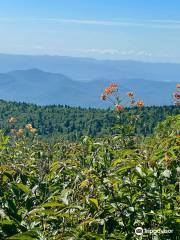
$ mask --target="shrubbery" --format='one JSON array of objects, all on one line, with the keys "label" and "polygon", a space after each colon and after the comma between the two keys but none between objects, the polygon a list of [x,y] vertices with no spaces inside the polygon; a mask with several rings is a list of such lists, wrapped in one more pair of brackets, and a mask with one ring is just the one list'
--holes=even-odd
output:
[{"label": "shrubbery", "polygon": [[[55,144],[47,144],[40,141],[32,133],[27,139],[24,135],[7,137],[1,132],[0,139],[0,239],[22,239],[26,240],[33,239],[73,239],[108,239],[178,239],[178,232],[180,220],[180,169],[179,165],[180,153],[179,149],[180,137],[178,130],[180,126],[180,115],[169,118],[157,126],[152,137],[144,137],[138,136],[122,128],[119,134],[100,139],[95,141],[88,137],[83,138],[79,143],[62,142]],[[140,236],[135,235],[136,227],[154,230],[160,229],[173,230],[172,234],[157,234],[156,238],[151,234]]]}]

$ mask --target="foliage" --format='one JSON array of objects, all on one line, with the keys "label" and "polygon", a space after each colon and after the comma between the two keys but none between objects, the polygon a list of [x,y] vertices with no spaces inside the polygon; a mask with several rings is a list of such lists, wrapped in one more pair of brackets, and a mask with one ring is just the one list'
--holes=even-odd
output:
[{"label": "foliage", "polygon": [[[180,174],[179,161],[180,157],[179,144],[180,115],[169,118],[157,126],[153,135],[146,137],[122,132],[118,134],[94,140],[89,137],[82,138],[79,143],[71,143],[63,141],[53,144],[48,144],[41,141],[35,136],[31,135],[31,141],[24,135],[16,137],[14,135],[10,137],[6,136],[1,132],[0,139],[0,239],[38,239],[43,240],[70,239],[74,240],[85,239],[90,240],[129,239],[142,239],[142,235],[138,238],[134,232],[136,227],[141,227],[145,229],[168,229],[173,230],[173,234],[155,235],[150,234],[144,235],[143,239],[178,239],[179,233],[180,211],[179,207],[180,199]],[[159,108],[159,111],[170,111],[170,108]],[[150,108],[150,115],[158,108]],[[33,114],[34,105],[28,105]],[[16,105],[17,109],[23,105]],[[65,112],[69,108],[62,108]],[[175,111],[176,107],[170,107]]]},{"label": "foliage", "polygon": [[[140,109],[135,107],[134,109],[126,108],[122,111],[118,120],[115,112],[109,109],[105,110],[101,109],[86,109],[64,106],[39,106],[31,104],[10,102],[0,101],[0,102],[0,127],[4,130],[6,134],[9,134],[14,127],[17,131],[18,130],[27,124],[31,123],[34,128],[38,129],[38,135],[40,139],[50,142],[61,139],[68,140],[72,142],[76,141],[78,142],[82,136],[87,135],[94,138],[106,136],[112,134],[114,125],[120,122],[125,125],[129,124],[129,120],[130,116],[137,116],[138,119],[133,123],[134,129],[136,134],[145,136],[153,133],[153,130],[157,123],[163,120],[168,116],[176,115],[180,112],[178,106],[150,107],[144,107]],[[16,118],[16,123],[10,123],[8,122],[12,117]],[[28,130],[24,133],[28,136]]]}]

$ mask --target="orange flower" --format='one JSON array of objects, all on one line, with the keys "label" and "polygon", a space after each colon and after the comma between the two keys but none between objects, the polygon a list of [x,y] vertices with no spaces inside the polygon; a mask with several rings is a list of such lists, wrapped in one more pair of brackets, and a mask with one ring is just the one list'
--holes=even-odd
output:
[{"label": "orange flower", "polygon": [[117,84],[113,83],[109,86],[112,88],[114,88],[114,90],[117,90],[118,86]]},{"label": "orange flower", "polygon": [[12,117],[10,117],[8,121],[11,125],[12,124],[16,123],[16,118]]},{"label": "orange flower", "polygon": [[134,95],[134,93],[133,92],[129,92],[127,93],[128,97],[133,97]]},{"label": "orange flower", "polygon": [[26,128],[30,130],[32,129],[32,124],[26,124],[25,128]]},{"label": "orange flower", "polygon": [[111,95],[112,91],[110,87],[107,87],[104,92],[105,92],[105,94],[109,95],[110,93]]},{"label": "orange flower", "polygon": [[144,105],[144,101],[143,100],[139,100],[138,102],[137,100],[137,106],[139,107],[143,107]]},{"label": "orange flower", "polygon": [[37,129],[35,128],[31,128],[30,131],[33,135],[34,134],[37,132]]},{"label": "orange flower", "polygon": [[114,84],[110,84],[110,86],[105,89],[104,93],[108,95],[113,93],[113,92],[117,91],[118,87],[118,85],[113,83]]},{"label": "orange flower", "polygon": [[20,128],[17,132],[17,134],[18,136],[22,136],[24,132],[24,129]]},{"label": "orange flower", "polygon": [[175,86],[178,88],[180,88],[180,83],[179,83]]},{"label": "orange flower", "polygon": [[104,94],[101,95],[101,100],[105,101],[107,98],[108,97]]},{"label": "orange flower", "polygon": [[122,111],[124,108],[124,106],[122,105],[116,104],[115,106],[117,111]]}]

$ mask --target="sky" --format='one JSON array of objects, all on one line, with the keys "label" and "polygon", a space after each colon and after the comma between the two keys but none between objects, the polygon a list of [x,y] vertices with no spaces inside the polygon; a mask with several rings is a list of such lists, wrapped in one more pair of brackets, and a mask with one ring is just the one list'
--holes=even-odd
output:
[{"label": "sky", "polygon": [[28,0],[0,0],[0,53],[17,54],[26,54],[37,55],[41,54],[86,57],[90,57],[100,59],[126,59],[156,62],[180,62],[180,0]]}]

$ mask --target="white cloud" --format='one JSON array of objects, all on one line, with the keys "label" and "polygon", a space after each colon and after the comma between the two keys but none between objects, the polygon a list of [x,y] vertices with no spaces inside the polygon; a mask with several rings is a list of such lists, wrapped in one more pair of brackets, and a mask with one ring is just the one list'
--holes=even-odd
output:
[{"label": "white cloud", "polygon": [[72,24],[91,25],[104,26],[129,27],[140,27],[151,28],[180,29],[180,21],[178,20],[155,20],[157,19],[143,20],[136,21],[134,20],[114,20],[116,21],[108,20],[99,20],[79,19],[72,19],[52,18],[0,18],[0,22],[25,22],[23,21],[32,22],[49,22],[63,24]]},{"label": "white cloud", "polygon": [[152,57],[153,55],[152,53],[144,50],[127,50],[111,49],[100,49],[93,48],[89,49],[77,49],[73,50],[74,52],[86,54],[94,54],[105,55],[122,56],[137,56]]},{"label": "white cloud", "polygon": [[107,55],[105,54],[110,55],[116,55],[120,53],[121,52],[117,49],[98,49],[93,48],[89,49],[80,49],[74,50],[77,52],[95,54],[100,54]]}]

